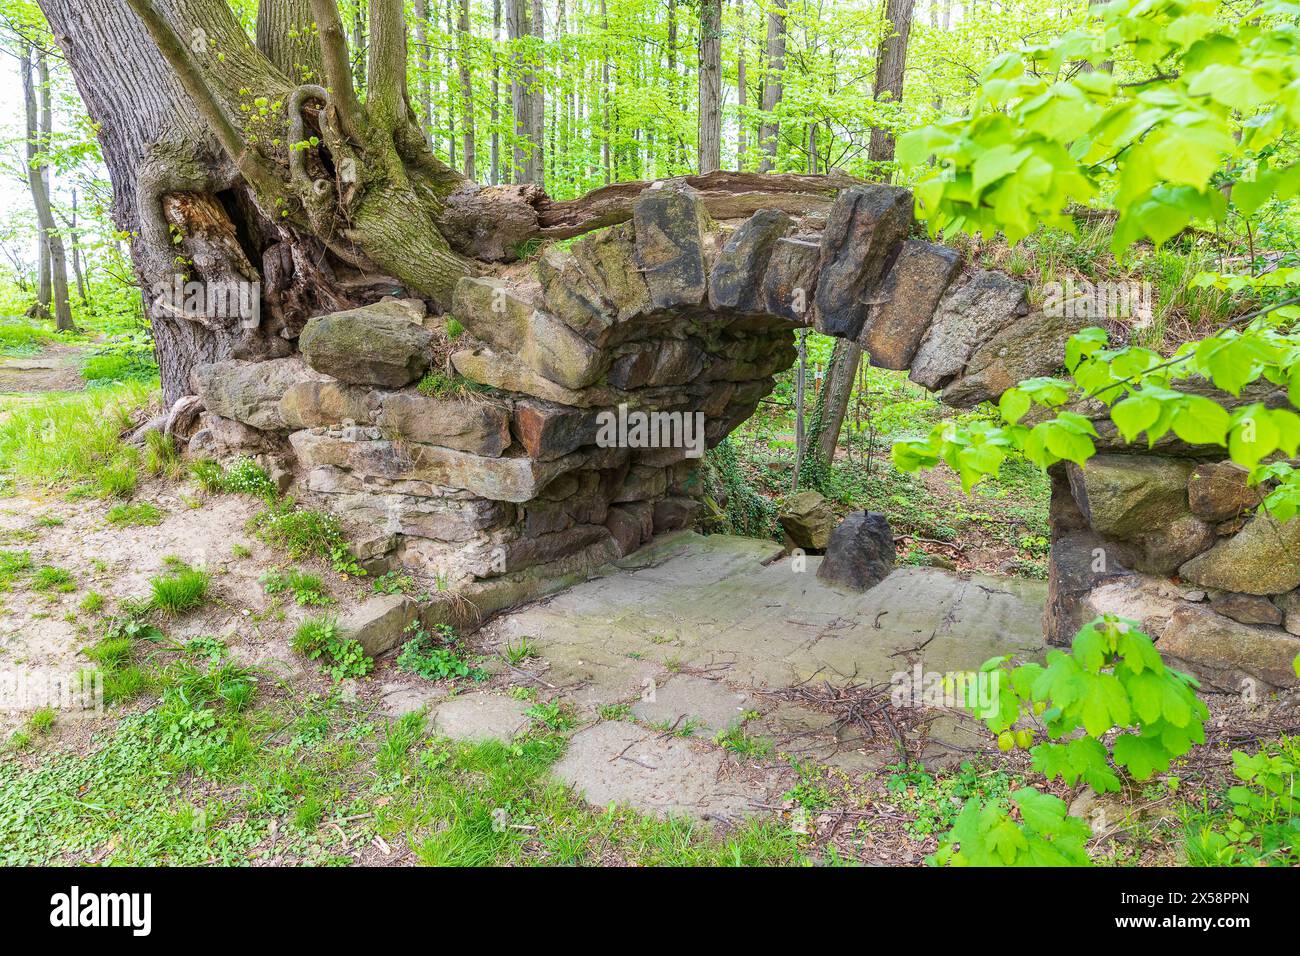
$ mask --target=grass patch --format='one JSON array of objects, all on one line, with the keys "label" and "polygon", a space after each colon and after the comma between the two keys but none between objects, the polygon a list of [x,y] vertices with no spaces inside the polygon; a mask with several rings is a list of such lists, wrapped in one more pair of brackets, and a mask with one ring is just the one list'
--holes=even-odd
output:
[{"label": "grass patch", "polygon": [[208,571],[180,564],[171,571],[149,579],[151,593],[150,606],[167,616],[176,616],[193,610],[203,605],[207,598],[210,585],[210,575]]},{"label": "grass patch", "polygon": [[121,504],[111,507],[106,514],[106,521],[116,526],[155,526],[161,523],[165,515],[163,511],[151,503],[145,502],[128,504]]},{"label": "grass patch", "polygon": [[447,399],[460,397],[473,393],[480,393],[488,391],[490,387],[469,380],[460,375],[436,370],[429,370],[415,387],[421,395],[441,399]]},{"label": "grass patch", "polygon": [[274,570],[266,573],[260,579],[267,593],[271,595],[290,593],[299,606],[325,606],[335,603],[322,579],[318,576],[297,569],[293,569],[286,573]]},{"label": "grass patch", "polygon": [[135,488],[139,450],[123,444],[120,437],[131,426],[133,413],[154,401],[155,390],[145,383],[131,382],[37,402],[13,409],[0,426],[0,469],[10,473],[18,483],[31,487],[66,487],[83,482],[90,492],[107,496],[127,494]]},{"label": "grass patch", "polygon": [[366,573],[358,564],[344,538],[337,518],[324,512],[298,508],[292,498],[286,499],[255,514],[249,521],[249,532],[267,544],[283,552],[291,559],[316,558],[327,562],[339,574],[361,576]]},{"label": "grass patch", "polygon": [[0,354],[17,357],[26,357],[39,354],[46,345],[56,341],[56,335],[46,326],[22,321],[0,320]]},{"label": "grass patch", "polygon": [[0,550],[0,591],[9,589],[14,581],[31,570],[32,562],[30,551]]},{"label": "grass patch", "polygon": [[31,578],[31,587],[35,590],[48,593],[68,593],[75,590],[75,580],[73,574],[66,569],[50,565],[45,565],[36,569]]}]

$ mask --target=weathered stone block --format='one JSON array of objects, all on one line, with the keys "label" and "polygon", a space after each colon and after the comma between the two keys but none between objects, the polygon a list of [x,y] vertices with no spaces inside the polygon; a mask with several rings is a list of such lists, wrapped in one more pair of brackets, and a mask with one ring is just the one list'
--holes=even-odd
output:
[{"label": "weathered stone block", "polygon": [[366,425],[371,423],[378,408],[380,394],[368,388],[343,384],[331,377],[297,382],[286,390],[280,402],[280,414],[287,428],[295,429],[341,424],[347,422]]},{"label": "weathered stone block", "polygon": [[539,260],[537,270],[548,310],[598,348],[621,340],[636,327],[627,321],[648,311],[650,304],[649,288],[638,267],[630,227],[623,225],[584,237],[572,245],[568,254],[550,249]]},{"label": "weathered stone block", "polygon": [[683,184],[670,182],[658,182],[644,190],[633,204],[633,219],[637,263],[643,274],[650,294],[651,309],[667,309],[682,306],[695,306],[703,302],[707,291],[707,271],[703,236],[711,228],[707,211],[695,190]]},{"label": "weathered stone block", "polygon": [[614,387],[624,389],[678,385],[694,381],[706,365],[707,356],[699,347],[686,340],[670,339],[632,347],[630,351],[614,360],[609,370],[608,381]]},{"label": "weathered stone block", "polygon": [[1079,629],[1096,615],[1087,605],[1088,597],[1095,589],[1115,580],[1131,576],[1133,572],[1125,565],[1128,558],[1126,548],[1108,541],[1091,531],[1079,531],[1060,536],[1052,543],[1048,560],[1048,595],[1043,616],[1045,633],[1049,643],[1068,647]]},{"label": "weathered stone block", "polygon": [[531,399],[523,399],[515,402],[512,421],[512,432],[531,458],[550,459],[562,456],[595,442],[597,430],[597,412]]},{"label": "weathered stone block", "polygon": [[510,444],[510,414],[508,408],[497,402],[460,398],[440,399],[409,392],[389,393],[383,397],[377,423],[389,440],[404,440],[440,446],[489,457],[498,457]]},{"label": "weathered stone block", "polygon": [[1068,468],[1070,485],[1077,503],[1093,529],[1103,535],[1124,539],[1136,538],[1190,513],[1187,500],[1187,483],[1193,467],[1192,462],[1155,456],[1096,455],[1082,468],[1072,464]]},{"label": "weathered stone block", "polygon": [[971,407],[984,401],[995,400],[1005,391],[1023,380],[1052,374],[1063,365],[1066,345],[1070,337],[1081,329],[1087,320],[1051,316],[1038,312],[1015,320],[974,351],[961,374],[944,388],[942,398],[945,403],[957,407]]},{"label": "weathered stone block", "polygon": [[457,283],[453,297],[453,312],[471,334],[497,349],[511,354],[546,378],[566,388],[579,389],[594,382],[604,372],[604,355],[565,323],[510,293],[506,284],[498,280],[465,276]]},{"label": "weathered stone block", "polygon": [[1259,486],[1251,486],[1246,483],[1250,472],[1231,461],[1197,464],[1191,475],[1188,485],[1188,497],[1192,512],[1206,521],[1221,522],[1235,517],[1248,508],[1253,508],[1263,500],[1264,490]]},{"label": "weathered stone block", "polygon": [[667,490],[668,476],[665,469],[637,465],[632,467],[622,486],[611,499],[615,503],[642,501],[660,496]]},{"label": "weathered stone block", "polygon": [[834,336],[857,339],[866,319],[867,300],[877,297],[879,284],[898,245],[906,238],[913,222],[913,200],[910,192],[902,188],[883,185],[853,186],[840,192],[831,208],[823,235],[816,297],[818,330]]},{"label": "weathered stone block", "polygon": [[998,272],[982,271],[973,274],[967,282],[949,290],[940,303],[930,327],[911,364],[911,379],[924,387],[937,390],[962,373],[971,357],[981,346],[1018,317],[1028,314],[1025,283]]},{"label": "weathered stone block", "polygon": [[777,242],[790,228],[792,219],[781,210],[765,209],[757,212],[734,231],[723,246],[712,268],[709,279],[709,303],[712,308],[750,312],[765,308],[762,293],[764,275]]},{"label": "weathered stone block", "polygon": [[1204,587],[1251,594],[1274,595],[1290,591],[1300,585],[1300,521],[1280,522],[1269,513],[1255,515],[1234,537],[1221,539],[1214,547],[1183,565],[1179,572],[1182,579]]},{"label": "weathered stone block", "polygon": [[884,278],[875,301],[868,307],[866,323],[858,340],[874,366],[897,370],[907,369],[929,327],[942,296],[961,269],[961,256],[953,249],[925,241],[909,240],[903,243],[900,252]]},{"label": "weathered stone block", "polygon": [[1231,592],[1218,592],[1210,600],[1210,607],[1217,613],[1244,624],[1259,624],[1280,626],[1283,622],[1283,612],[1271,601],[1264,596],[1239,594]]},{"label": "weathered stone block", "polygon": [[383,302],[356,309],[309,318],[299,338],[299,347],[307,363],[314,369],[348,383],[400,388],[419,378],[428,367],[433,335],[417,321],[413,321],[408,309],[390,302]]},{"label": "weathered stone block", "polygon": [[347,637],[359,641],[367,654],[373,657],[395,648],[407,638],[406,629],[417,620],[418,610],[416,603],[403,595],[386,595],[368,599],[355,606],[339,621],[339,632]]},{"label": "weathered stone block", "polygon": [[553,561],[582,551],[592,545],[609,538],[610,532],[602,525],[580,525],[565,530],[533,537],[526,536],[515,539],[503,545],[505,572],[509,573],[524,568]]},{"label": "weathered stone block", "polygon": [[778,515],[778,520],[793,546],[808,551],[820,552],[826,549],[838,521],[829,503],[819,492],[809,490],[795,494],[785,502]]},{"label": "weathered stone block", "polygon": [[196,366],[192,383],[206,410],[216,415],[265,431],[283,430],[292,427],[286,422],[281,409],[281,400],[293,385],[320,377],[295,357],[255,362],[229,360]]},{"label": "weathered stone block", "polygon": [[781,238],[776,242],[763,277],[762,294],[767,313],[797,325],[808,325],[813,313],[819,278],[818,270],[821,256],[821,246],[811,240],[795,236]]},{"label": "weathered stone block", "polygon": [[668,496],[653,503],[652,526],[655,534],[661,534],[682,529],[690,525],[701,508],[701,502],[689,497]]}]

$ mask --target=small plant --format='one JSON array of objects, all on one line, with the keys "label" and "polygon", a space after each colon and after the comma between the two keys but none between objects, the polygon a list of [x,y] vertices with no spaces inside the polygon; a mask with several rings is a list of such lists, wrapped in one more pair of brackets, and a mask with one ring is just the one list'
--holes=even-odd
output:
[{"label": "small plant", "polygon": [[217,493],[223,490],[224,471],[219,463],[209,458],[201,458],[193,461],[190,465],[190,473],[206,493]]},{"label": "small plant", "polygon": [[36,569],[32,577],[31,585],[34,590],[49,593],[53,592],[66,593],[75,591],[75,582],[72,573],[65,569],[49,565],[45,565]]},{"label": "small plant", "polygon": [[83,598],[79,606],[82,611],[91,614],[99,613],[106,606],[106,600],[103,595],[95,591],[89,591]]},{"label": "small plant", "polygon": [[44,528],[57,527],[63,525],[64,521],[61,517],[51,514],[44,514],[35,519],[34,524],[38,527]]},{"label": "small plant", "polygon": [[517,645],[512,642],[508,642],[506,648],[506,658],[512,664],[518,664],[528,659],[538,656],[536,649],[527,636],[522,636]]},{"label": "small plant", "polygon": [[714,743],[720,746],[725,750],[745,757],[767,757],[772,751],[773,747],[771,742],[759,737],[749,735],[742,727],[734,727],[718,732],[714,738]]},{"label": "small plant", "polygon": [[603,705],[600,709],[599,715],[602,720],[613,721],[621,721],[626,720],[630,717],[631,711],[630,705],[623,703]]},{"label": "small plant", "polygon": [[44,735],[52,729],[56,720],[56,712],[52,707],[46,706],[34,711],[29,717],[26,723],[26,727],[32,735]]},{"label": "small plant", "polygon": [[302,622],[295,633],[292,643],[294,650],[312,660],[320,661],[325,671],[336,681],[365,676],[374,668],[374,660],[367,655],[359,641],[341,635],[336,619],[326,617],[309,619]]},{"label": "small plant", "polygon": [[29,551],[0,550],[0,590],[8,590],[14,579],[27,572],[32,568],[32,560]]},{"label": "small plant", "polygon": [[547,702],[538,702],[526,710],[525,714],[535,722],[543,725],[552,730],[563,731],[573,726],[574,721],[572,716],[558,699]]},{"label": "small plant", "polygon": [[178,448],[174,437],[156,429],[145,433],[145,469],[151,475],[156,476],[164,474],[174,476],[180,473],[182,465]]},{"label": "small plant", "polygon": [[1066,804],[1060,798],[1026,787],[1009,795],[1019,812],[1020,822],[1016,821],[1000,801],[982,804],[976,799],[968,800],[952,829],[930,861],[939,865],[964,866],[1090,866],[1085,846],[1092,833],[1087,822],[1068,815]]},{"label": "small plant", "polygon": [[388,571],[376,577],[371,584],[373,592],[379,594],[400,594],[409,593],[416,587],[413,577],[394,571]]},{"label": "small plant", "polygon": [[200,607],[206,600],[210,584],[210,573],[203,569],[198,569],[182,564],[169,572],[149,579],[151,591],[151,606],[169,616],[179,615]]},{"label": "small plant", "polygon": [[1300,865],[1300,737],[1283,737],[1250,755],[1237,750],[1232,753],[1234,776],[1242,782],[1226,790],[1226,811],[1195,813],[1186,820],[1188,862],[1193,865],[1217,866],[1238,865]]},{"label": "small plant", "polygon": [[126,461],[117,461],[103,467],[95,477],[94,492],[99,498],[127,498],[135,491],[139,480],[138,471],[134,465]]},{"label": "small plant", "polygon": [[315,557],[327,560],[335,571],[343,575],[363,576],[367,573],[358,563],[344,539],[337,518],[319,511],[297,508],[292,499],[285,500],[260,512],[249,521],[250,531],[266,543],[283,551],[292,559]]},{"label": "small plant", "polygon": [[428,397],[447,399],[458,397],[471,393],[486,391],[487,387],[456,374],[449,374],[436,370],[430,370],[420,381],[416,387],[419,393]]},{"label": "small plant", "polygon": [[231,546],[231,555],[238,558],[245,558],[250,557],[252,552],[246,545],[237,542]]},{"label": "small plant", "polygon": [[160,509],[151,503],[145,502],[115,505],[108,510],[106,517],[108,523],[119,526],[156,526],[163,520],[164,514]]},{"label": "small plant", "polygon": [[444,624],[436,625],[434,631],[437,637],[432,636],[416,622],[407,629],[413,636],[404,645],[396,661],[398,668],[430,680],[465,678],[476,680],[486,679],[487,674],[484,670],[472,666],[460,657],[456,650],[458,638],[453,628]]},{"label": "small plant", "polygon": [[286,574],[275,570],[266,573],[260,579],[267,593],[273,595],[288,592],[292,594],[296,603],[301,606],[326,606],[334,603],[334,599],[328,594],[326,586],[320,577],[297,569],[292,569]]},{"label": "small plant", "polygon": [[279,492],[265,470],[248,457],[241,457],[232,462],[225,470],[221,482],[221,489],[230,493],[253,495],[268,501],[274,501]]}]

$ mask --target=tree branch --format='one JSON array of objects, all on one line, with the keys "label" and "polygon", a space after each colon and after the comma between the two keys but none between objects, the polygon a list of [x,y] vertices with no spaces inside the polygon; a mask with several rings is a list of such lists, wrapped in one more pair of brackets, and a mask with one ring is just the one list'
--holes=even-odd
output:
[{"label": "tree branch", "polygon": [[219,142],[239,171],[264,201],[274,202],[288,198],[285,186],[272,167],[247,145],[240,130],[232,122],[206,82],[200,67],[193,57],[189,48],[179,37],[152,0],[127,0],[128,4],[144,24],[164,58],[174,71],[202,117],[209,123]]},{"label": "tree branch", "polygon": [[361,123],[364,114],[353,84],[345,36],[335,0],[311,0],[312,13],[317,25],[327,85],[332,97],[332,104],[344,133],[357,142],[362,142]]}]

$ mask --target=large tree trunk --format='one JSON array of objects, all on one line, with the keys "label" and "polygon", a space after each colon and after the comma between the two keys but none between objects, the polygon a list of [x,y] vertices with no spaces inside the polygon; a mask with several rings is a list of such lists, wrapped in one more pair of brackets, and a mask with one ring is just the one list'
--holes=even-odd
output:
[{"label": "large tree trunk", "polygon": [[699,118],[698,141],[698,170],[701,175],[718,170],[721,165],[721,0],[701,0],[699,43]]},{"label": "large tree trunk", "polygon": [[[49,317],[50,300],[47,296],[52,293],[53,316],[57,330],[72,331],[76,328],[71,315],[67,279],[66,253],[62,237],[55,224],[50,195],[50,179],[47,167],[48,157],[42,155],[48,148],[52,130],[50,80],[44,52],[29,46],[24,49],[21,66],[26,120],[26,156],[29,183],[39,227],[45,238],[50,284],[45,286],[45,273],[41,274],[42,299],[38,299],[38,315]],[[35,68],[40,85],[39,105],[33,72]]]},{"label": "large tree trunk", "polygon": [[[828,381],[819,398],[816,420],[817,457],[828,467],[832,462],[862,356],[862,350],[857,343],[846,340],[837,340],[834,347]],[[912,20],[914,0],[888,0],[886,14],[888,22],[886,35],[878,54],[875,94],[877,100],[901,101],[906,61],[907,44]],[[894,137],[891,130],[878,127],[872,129],[867,158],[880,167],[894,160]]]}]

